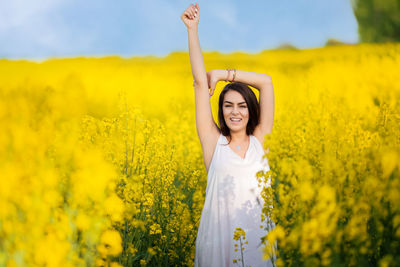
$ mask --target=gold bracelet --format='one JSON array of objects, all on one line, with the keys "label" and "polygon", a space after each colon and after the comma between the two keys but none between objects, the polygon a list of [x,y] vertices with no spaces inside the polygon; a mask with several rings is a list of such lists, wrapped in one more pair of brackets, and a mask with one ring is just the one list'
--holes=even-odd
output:
[{"label": "gold bracelet", "polygon": [[232,82],[234,81],[236,74],[236,69],[233,69],[234,71]]}]

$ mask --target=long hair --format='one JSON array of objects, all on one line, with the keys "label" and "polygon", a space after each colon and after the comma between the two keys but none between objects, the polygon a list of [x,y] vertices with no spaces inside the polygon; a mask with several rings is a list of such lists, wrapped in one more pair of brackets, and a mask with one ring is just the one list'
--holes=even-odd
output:
[{"label": "long hair", "polygon": [[220,127],[221,133],[225,136],[231,137],[230,130],[225,121],[223,113],[223,103],[225,94],[230,90],[236,91],[242,95],[247,105],[249,112],[249,119],[246,128],[246,135],[252,135],[256,127],[259,123],[260,111],[260,106],[254,93],[248,85],[240,82],[231,82],[224,87],[219,97],[219,101],[218,120]]}]

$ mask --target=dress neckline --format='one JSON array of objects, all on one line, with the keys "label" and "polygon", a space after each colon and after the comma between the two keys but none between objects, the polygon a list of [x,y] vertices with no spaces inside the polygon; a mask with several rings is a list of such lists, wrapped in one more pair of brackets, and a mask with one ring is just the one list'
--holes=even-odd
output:
[{"label": "dress neckline", "polygon": [[243,161],[247,159],[248,157],[249,152],[252,142],[252,137],[253,136],[249,135],[249,144],[247,150],[246,150],[244,158],[243,158],[239,155],[230,147],[228,143],[229,143],[229,142],[226,136],[225,136],[221,134],[225,139],[227,143],[228,149],[237,157],[241,160]]}]

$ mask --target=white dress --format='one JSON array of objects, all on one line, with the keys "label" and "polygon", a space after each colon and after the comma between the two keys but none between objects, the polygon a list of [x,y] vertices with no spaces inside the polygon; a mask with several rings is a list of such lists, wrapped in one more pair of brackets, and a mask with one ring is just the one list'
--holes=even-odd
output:
[{"label": "white dress", "polygon": [[[220,134],[210,165],[207,177],[206,195],[196,239],[195,267],[209,267],[242,266],[242,261],[247,266],[255,267],[260,266],[273,266],[271,260],[262,260],[263,255],[261,239],[273,225],[267,226],[267,219],[261,222],[261,215],[264,201],[260,194],[262,190],[262,185],[258,186],[256,175],[259,170],[269,171],[268,159],[263,158],[264,150],[262,145],[255,136],[250,135],[250,144],[243,159],[229,147],[227,138]],[[245,232],[245,239],[241,241],[244,248],[242,258],[240,250],[240,240],[233,240],[236,227],[242,228]],[[236,258],[237,263],[233,263]]]}]

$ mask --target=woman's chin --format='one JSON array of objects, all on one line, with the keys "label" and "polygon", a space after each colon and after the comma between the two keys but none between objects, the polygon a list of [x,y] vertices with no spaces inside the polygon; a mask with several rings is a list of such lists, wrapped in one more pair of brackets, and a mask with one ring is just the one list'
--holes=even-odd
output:
[{"label": "woman's chin", "polygon": [[237,131],[242,130],[242,128],[246,128],[241,125],[228,125],[228,127],[232,130]]}]

